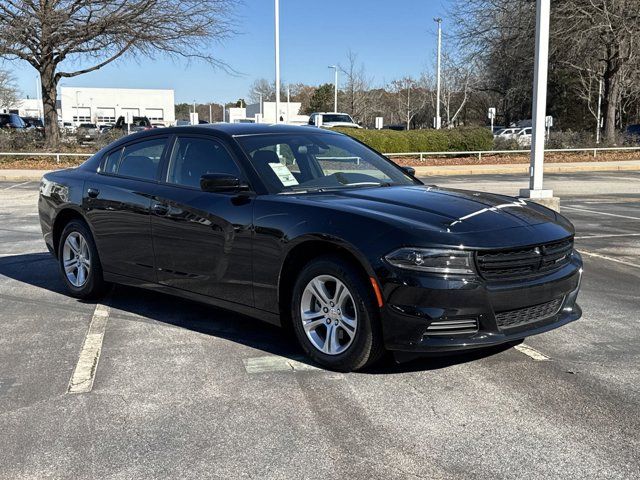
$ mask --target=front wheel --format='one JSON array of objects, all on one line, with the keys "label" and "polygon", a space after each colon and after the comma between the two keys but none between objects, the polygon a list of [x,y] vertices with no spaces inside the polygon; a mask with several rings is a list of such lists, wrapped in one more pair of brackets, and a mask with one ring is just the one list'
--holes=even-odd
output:
[{"label": "front wheel", "polygon": [[93,238],[89,229],[84,222],[77,220],[72,220],[65,226],[60,239],[58,250],[58,258],[62,276],[68,290],[74,297],[86,299],[96,297],[104,291],[104,284],[101,265]]},{"label": "front wheel", "polygon": [[341,371],[350,371],[362,368],[375,362],[384,352],[378,312],[369,284],[352,264],[338,256],[326,256],[311,262],[300,273],[293,290],[292,313],[294,329],[297,339],[307,354],[318,363],[330,369]]}]

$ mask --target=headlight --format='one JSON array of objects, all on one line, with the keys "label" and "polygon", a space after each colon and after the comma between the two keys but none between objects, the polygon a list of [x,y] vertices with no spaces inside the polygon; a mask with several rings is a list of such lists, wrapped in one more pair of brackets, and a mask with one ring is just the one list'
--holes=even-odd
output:
[{"label": "headlight", "polygon": [[455,250],[435,249],[411,248],[401,248],[387,255],[385,258],[390,264],[399,268],[435,273],[454,274],[475,274],[473,263],[472,252],[468,252]]}]

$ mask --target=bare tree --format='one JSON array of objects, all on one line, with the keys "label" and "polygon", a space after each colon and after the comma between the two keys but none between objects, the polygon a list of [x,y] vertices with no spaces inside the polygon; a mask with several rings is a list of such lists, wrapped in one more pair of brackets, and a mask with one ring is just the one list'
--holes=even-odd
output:
[{"label": "bare tree", "polygon": [[363,64],[358,62],[358,55],[349,49],[347,56],[347,60],[345,65],[340,64],[339,68],[343,75],[342,99],[341,104],[346,105],[346,112],[350,114],[356,121],[364,121],[369,107],[367,99],[367,94],[370,89],[372,81],[368,78]]},{"label": "bare tree", "polygon": [[8,108],[12,107],[17,103],[18,99],[18,93],[14,78],[12,74],[4,70],[0,70],[0,107]]},{"label": "bare tree", "polygon": [[227,0],[88,0],[1,0],[0,5],[0,57],[26,61],[40,73],[47,144],[55,146],[60,142],[56,109],[56,88],[60,80],[97,70],[126,55],[142,55],[152,57],[160,52],[171,56],[202,59],[221,66],[212,53],[213,42],[226,37],[233,31],[230,16],[232,2]]},{"label": "bare tree", "polygon": [[562,46],[562,61],[583,74],[595,71],[601,72],[604,88],[603,96],[604,110],[604,135],[607,140],[613,141],[615,137],[616,125],[625,90],[634,85],[627,80],[637,78],[637,74],[640,69],[640,17],[637,0],[563,0],[555,6],[556,27],[553,33],[554,37]]},{"label": "bare tree", "polygon": [[395,80],[391,82],[388,88],[396,97],[398,117],[406,124],[406,129],[409,130],[413,119],[419,111],[423,109],[427,103],[429,97],[427,89],[413,78],[408,76],[401,79]]},{"label": "bare tree", "polygon": [[248,98],[250,102],[254,103],[258,103],[262,98],[262,101],[275,101],[275,82],[271,82],[265,78],[261,78],[255,80],[251,86],[248,94]]}]

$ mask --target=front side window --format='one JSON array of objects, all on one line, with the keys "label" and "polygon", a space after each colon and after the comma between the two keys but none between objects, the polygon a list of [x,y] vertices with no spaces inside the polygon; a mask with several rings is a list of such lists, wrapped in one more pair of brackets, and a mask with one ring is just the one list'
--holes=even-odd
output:
[{"label": "front side window", "polygon": [[110,153],[105,162],[104,172],[129,177],[146,180],[156,180],[158,170],[167,139],[165,138],[156,138],[126,145],[123,149]]},{"label": "front side window", "polygon": [[299,134],[251,135],[236,138],[247,154],[259,175],[271,190],[278,192],[370,187],[392,185],[412,185],[419,183],[389,161],[367,147],[347,136],[322,133],[303,133]]},{"label": "front side window", "polygon": [[224,146],[219,142],[210,138],[188,137],[178,137],[175,142],[172,151],[167,174],[167,182],[174,184],[196,188],[200,188],[200,179],[202,175],[207,174],[219,173],[232,175],[240,177],[240,170]]}]

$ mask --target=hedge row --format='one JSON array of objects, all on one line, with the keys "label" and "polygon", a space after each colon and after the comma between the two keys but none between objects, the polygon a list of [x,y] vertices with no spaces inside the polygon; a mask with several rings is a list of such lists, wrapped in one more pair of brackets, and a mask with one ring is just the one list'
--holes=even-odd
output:
[{"label": "hedge row", "polygon": [[382,153],[426,152],[441,151],[464,151],[491,150],[493,146],[493,136],[490,130],[486,128],[463,128],[436,130],[413,130],[405,131],[360,129],[348,128],[335,128],[334,130],[347,134],[357,139]]}]

